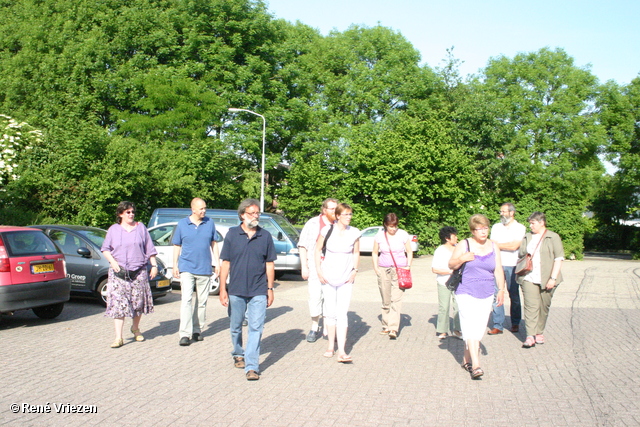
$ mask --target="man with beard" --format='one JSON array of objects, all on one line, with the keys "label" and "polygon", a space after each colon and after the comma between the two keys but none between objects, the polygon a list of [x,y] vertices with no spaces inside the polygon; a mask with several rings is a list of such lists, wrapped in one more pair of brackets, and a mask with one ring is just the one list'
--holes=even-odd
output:
[{"label": "man with beard", "polygon": [[[173,276],[181,282],[181,308],[179,333],[180,337],[179,346],[189,346],[193,342],[202,341],[201,328],[205,324],[206,308],[212,274],[212,252],[218,259],[218,248],[215,239],[215,222],[206,216],[206,202],[199,198],[194,198],[191,203],[192,214],[177,223],[172,241],[173,248]],[[196,292],[196,300],[192,303],[194,288]]]},{"label": "man with beard", "polygon": [[321,284],[318,278],[315,265],[314,252],[317,240],[323,227],[334,223],[335,219],[335,210],[339,201],[333,198],[328,198],[322,203],[321,214],[308,220],[301,232],[298,245],[301,263],[301,274],[303,279],[308,280],[309,300],[309,309],[312,321],[310,331],[305,339],[311,343],[315,342],[320,334],[319,325],[319,321],[322,314],[323,297]]},{"label": "man with beard", "polygon": [[[222,261],[220,277],[220,288],[219,299],[222,305],[229,309],[231,339],[233,347],[232,357],[236,368],[244,368],[247,381],[259,380],[259,367],[260,343],[266,315],[266,308],[272,305],[274,298],[274,262],[277,258],[271,233],[258,226],[260,213],[259,202],[254,199],[246,199],[241,202],[238,209],[238,214],[242,223],[238,226],[230,228],[226,236],[220,257]],[[242,325],[246,313],[248,324],[248,336],[245,348],[243,348]],[[231,279],[227,285],[227,276]]]},{"label": "man with beard", "polygon": [[[491,231],[490,239],[497,243],[500,252],[505,278],[510,300],[511,332],[518,332],[521,319],[521,305],[519,291],[519,286],[516,281],[515,268],[518,258],[518,250],[526,232],[525,226],[517,222],[514,217],[516,211],[515,206],[511,203],[503,203],[500,208],[500,222],[493,225]],[[503,305],[498,307],[496,303],[496,298],[494,294],[494,299],[492,316],[493,322],[493,327],[487,334],[494,335],[503,333],[505,314]],[[495,291],[497,296],[498,289],[496,285]]]}]

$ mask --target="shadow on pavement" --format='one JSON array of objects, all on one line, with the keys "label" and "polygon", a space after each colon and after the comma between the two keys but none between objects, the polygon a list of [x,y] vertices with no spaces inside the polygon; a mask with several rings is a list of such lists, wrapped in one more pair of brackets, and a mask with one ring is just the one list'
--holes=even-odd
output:
[{"label": "shadow on pavement", "polygon": [[305,335],[302,329],[293,329],[286,332],[274,334],[262,339],[261,344],[261,354],[269,354],[260,365],[260,371],[263,372],[276,363],[290,352],[294,351],[299,344],[305,340]]},{"label": "shadow on pavement", "polygon": [[357,342],[368,333],[371,328],[371,326],[364,322],[361,316],[356,313],[352,311],[348,311],[348,330],[346,343],[345,347],[345,351],[349,354]]}]

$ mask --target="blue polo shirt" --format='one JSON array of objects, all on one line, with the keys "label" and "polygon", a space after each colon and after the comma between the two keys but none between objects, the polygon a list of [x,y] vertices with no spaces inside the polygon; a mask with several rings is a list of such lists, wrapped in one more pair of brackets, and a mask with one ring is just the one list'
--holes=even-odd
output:
[{"label": "blue polo shirt", "polygon": [[215,240],[215,228],[214,221],[205,216],[200,224],[197,225],[191,221],[190,216],[178,221],[172,240],[172,244],[181,246],[181,253],[178,262],[178,267],[181,272],[185,272],[197,275],[212,275],[211,242]]},{"label": "blue polo shirt", "polygon": [[228,230],[220,256],[222,260],[230,262],[229,282],[226,289],[230,295],[246,297],[250,297],[267,294],[268,282],[266,272],[266,263],[275,261],[277,257],[272,237],[270,233],[258,226],[254,235],[249,239],[247,234],[239,225]]}]

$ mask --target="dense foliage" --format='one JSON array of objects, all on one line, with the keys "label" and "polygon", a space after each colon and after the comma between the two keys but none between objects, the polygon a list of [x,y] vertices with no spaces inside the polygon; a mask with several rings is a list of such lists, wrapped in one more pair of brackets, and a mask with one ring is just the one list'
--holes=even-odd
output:
[{"label": "dense foliage", "polygon": [[[260,195],[263,120],[251,114],[228,112],[229,107],[249,109],[266,117],[267,205],[298,223],[317,212],[321,201],[331,195],[354,205],[356,227],[378,224],[388,211],[399,213],[405,229],[418,234],[427,252],[438,244],[437,231],[442,225],[455,225],[466,235],[468,215],[481,211],[496,222],[499,203],[514,201],[521,222],[536,209],[547,213],[550,227],[563,237],[567,256],[581,257],[585,234],[602,249],[601,229],[614,227],[640,214],[640,77],[624,88],[611,81],[602,86],[588,69],[576,66],[566,51],[548,49],[490,60],[482,74],[465,80],[459,76],[452,51],[441,69],[420,64],[420,55],[401,34],[381,26],[366,28],[356,26],[324,36],[304,24],[274,19],[260,0],[20,0],[0,2],[0,118],[3,129],[0,175],[1,223],[61,222],[108,226],[117,202],[127,198],[137,203],[140,220],[145,220],[155,207],[187,206],[193,196],[203,197],[211,207],[234,208],[241,199]],[[605,175],[601,159],[607,159],[619,169],[614,176]],[[596,213],[592,220],[583,216],[588,209]]]}]

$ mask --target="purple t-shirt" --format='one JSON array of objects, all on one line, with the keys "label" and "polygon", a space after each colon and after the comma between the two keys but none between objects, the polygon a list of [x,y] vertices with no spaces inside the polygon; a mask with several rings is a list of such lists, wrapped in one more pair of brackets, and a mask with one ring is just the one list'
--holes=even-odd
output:
[{"label": "purple t-shirt", "polygon": [[494,272],[496,263],[495,260],[495,246],[492,244],[493,249],[491,253],[482,256],[476,255],[474,260],[466,262],[461,281],[455,294],[466,294],[479,299],[484,299],[494,295],[494,280],[495,282]]},{"label": "purple t-shirt", "polygon": [[128,232],[119,224],[114,224],[108,229],[106,237],[101,247],[101,251],[109,251],[120,266],[128,270],[137,270],[146,265],[149,258],[157,253],[146,227],[138,221],[133,231]]}]

